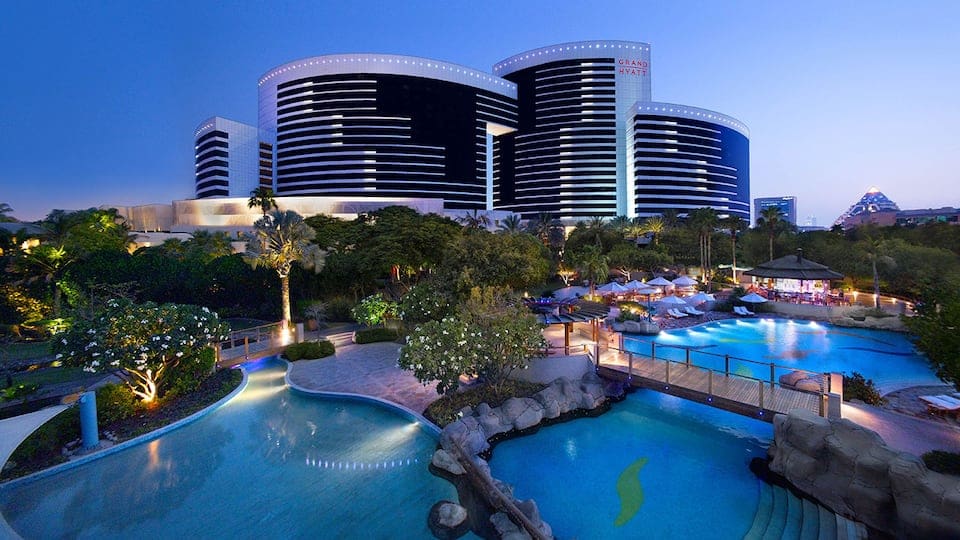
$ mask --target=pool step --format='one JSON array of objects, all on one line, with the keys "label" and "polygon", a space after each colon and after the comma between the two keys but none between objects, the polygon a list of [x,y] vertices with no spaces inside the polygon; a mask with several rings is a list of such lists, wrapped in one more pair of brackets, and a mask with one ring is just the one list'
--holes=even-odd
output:
[{"label": "pool step", "polygon": [[867,531],[864,525],[835,514],[828,509],[810,500],[799,498],[788,490],[778,486],[762,483],[760,489],[760,498],[752,526],[743,538],[747,540],[867,540]]}]

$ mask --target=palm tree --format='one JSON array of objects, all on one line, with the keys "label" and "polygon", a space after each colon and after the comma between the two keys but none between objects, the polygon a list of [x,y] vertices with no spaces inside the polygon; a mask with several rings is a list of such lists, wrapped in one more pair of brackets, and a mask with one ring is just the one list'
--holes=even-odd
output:
[{"label": "palm tree", "polygon": [[724,228],[731,236],[731,246],[732,264],[731,269],[735,287],[737,283],[736,266],[736,253],[737,237],[739,233],[744,230],[746,225],[740,217],[733,215],[729,215],[720,222]]},{"label": "palm tree", "polygon": [[68,267],[77,259],[61,245],[50,243],[45,243],[27,250],[19,251],[13,262],[13,268],[15,272],[26,276],[24,282],[33,282],[41,280],[51,288],[53,317],[60,317],[62,301],[62,280]]},{"label": "palm tree", "polygon": [[578,266],[583,276],[590,280],[590,294],[594,295],[596,283],[607,278],[609,274],[608,258],[603,254],[601,246],[595,245],[585,245],[577,258]]},{"label": "palm tree", "polygon": [[272,189],[268,187],[261,186],[251,191],[248,201],[248,208],[260,208],[264,217],[272,210],[278,209]]},{"label": "palm tree", "polygon": [[868,236],[864,240],[860,242],[865,258],[871,265],[873,281],[875,308],[880,310],[880,284],[878,268],[878,263],[884,266],[893,267],[897,264],[894,259],[886,254],[887,250],[887,246],[885,241]]},{"label": "palm tree", "polygon": [[718,219],[715,210],[709,207],[704,207],[693,210],[688,217],[688,225],[698,233],[700,246],[700,253],[701,267],[703,270],[705,279],[709,284],[710,278],[710,271],[712,267],[711,257],[712,245],[712,235],[718,224]]},{"label": "palm tree", "polygon": [[631,224],[632,223],[630,218],[624,215],[619,215],[612,219],[608,224],[608,226],[619,234],[621,238],[625,238],[630,230]]},{"label": "palm tree", "polygon": [[550,247],[550,241],[551,229],[553,225],[553,216],[548,212],[540,212],[535,220],[528,223],[528,228],[529,232],[538,238],[546,246]]},{"label": "palm tree", "polygon": [[490,226],[491,221],[488,215],[484,212],[474,209],[469,213],[457,219],[457,221],[463,225],[468,229],[473,230],[478,230],[485,229]]},{"label": "palm tree", "polygon": [[653,240],[654,246],[657,246],[659,241],[659,237],[667,228],[667,224],[662,216],[653,216],[646,219],[643,223],[641,229],[643,233],[651,233],[653,236]]},{"label": "palm tree", "polygon": [[518,233],[522,231],[522,221],[519,215],[512,214],[503,219],[498,230],[505,233]]},{"label": "palm tree", "polygon": [[591,216],[586,224],[588,230],[594,233],[596,245],[601,246],[602,244],[602,233],[605,226],[605,216]]},{"label": "palm tree", "polygon": [[769,244],[769,260],[773,260],[774,256],[774,252],[773,245],[779,223],[783,220],[784,215],[781,209],[775,206],[770,206],[762,210],[757,220],[757,226],[765,228],[768,234]]},{"label": "palm tree", "polygon": [[310,242],[316,234],[313,228],[306,224],[302,216],[291,210],[285,211],[274,210],[255,222],[253,236],[248,239],[244,258],[253,268],[268,267],[276,271],[281,280],[281,285],[283,312],[283,323],[286,327],[291,319],[289,287],[289,274],[294,263],[299,263],[306,268],[312,268],[318,273],[324,265],[326,253]]}]

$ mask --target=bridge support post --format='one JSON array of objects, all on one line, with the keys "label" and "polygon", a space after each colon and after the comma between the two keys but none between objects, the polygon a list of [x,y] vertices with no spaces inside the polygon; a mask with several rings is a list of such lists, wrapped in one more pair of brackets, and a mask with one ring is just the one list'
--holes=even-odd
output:
[{"label": "bridge support post", "polygon": [[729,354],[726,354],[724,358],[725,358],[725,376],[729,376],[730,366],[730,359]]},{"label": "bridge support post", "polygon": [[775,366],[773,362],[770,362],[770,385],[772,390],[774,388],[775,380]]},{"label": "bridge support post", "polygon": [[244,353],[245,357],[250,355],[249,354],[249,338],[248,336],[244,336]]},{"label": "bridge support post", "polygon": [[686,355],[686,366],[689,367],[690,365],[690,349],[688,348],[685,349]]},{"label": "bridge support post", "polygon": [[633,355],[632,353],[628,353],[628,381],[632,381],[633,363]]},{"label": "bridge support post", "polygon": [[651,360],[655,360],[656,358],[656,346],[655,342],[651,342]]}]

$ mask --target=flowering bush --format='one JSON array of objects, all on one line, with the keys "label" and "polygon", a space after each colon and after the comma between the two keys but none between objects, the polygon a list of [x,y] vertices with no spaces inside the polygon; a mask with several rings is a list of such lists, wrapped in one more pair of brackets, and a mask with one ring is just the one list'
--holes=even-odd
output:
[{"label": "flowering bush", "polygon": [[478,376],[497,390],[514,369],[526,369],[529,356],[536,350],[543,348],[542,326],[523,304],[500,289],[473,289],[470,299],[462,306],[458,315],[425,323],[416,328],[402,348],[398,363],[399,367],[411,370],[422,383],[437,380],[437,393],[448,394],[457,391],[459,375]]},{"label": "flowering bush", "polygon": [[204,307],[179,304],[135,304],[127,300],[109,300],[103,309],[88,320],[78,320],[54,345],[55,357],[69,364],[81,366],[87,371],[116,371],[144,403],[152,403],[162,392],[166,374],[182,366],[188,368],[205,360],[200,352],[214,342],[226,339],[229,328],[220,321],[217,314]]},{"label": "flowering bush", "polygon": [[351,313],[355,320],[360,323],[369,326],[375,326],[383,323],[386,319],[396,317],[397,309],[397,304],[386,300],[379,294],[375,294],[365,298],[356,306],[352,309]]},{"label": "flowering bush", "polygon": [[432,283],[426,282],[414,286],[408,293],[404,295],[399,304],[399,316],[406,325],[413,325],[433,320],[440,320],[451,312],[451,297]]}]

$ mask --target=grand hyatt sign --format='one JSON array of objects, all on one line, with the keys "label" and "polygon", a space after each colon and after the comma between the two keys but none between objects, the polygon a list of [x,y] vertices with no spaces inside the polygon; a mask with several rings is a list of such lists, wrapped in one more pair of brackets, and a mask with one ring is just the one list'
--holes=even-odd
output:
[{"label": "grand hyatt sign", "polygon": [[618,73],[624,75],[643,76],[647,75],[649,67],[649,62],[644,60],[623,58],[617,59]]}]

